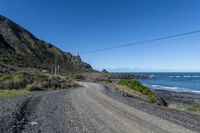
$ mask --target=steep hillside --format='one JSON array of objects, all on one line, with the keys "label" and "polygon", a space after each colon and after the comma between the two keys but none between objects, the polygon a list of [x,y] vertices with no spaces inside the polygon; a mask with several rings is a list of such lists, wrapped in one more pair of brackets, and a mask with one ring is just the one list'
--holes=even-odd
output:
[{"label": "steep hillside", "polygon": [[0,63],[2,63],[14,66],[23,67],[31,67],[45,69],[51,70],[54,66],[56,61],[57,62],[56,64],[60,65],[60,70],[63,72],[67,72],[88,71],[92,71],[92,67],[89,64],[82,62],[80,57],[78,56],[74,56],[70,53],[68,52],[64,52],[53,45],[44,41],[38,39],[28,31],[5,17],[0,15]]}]

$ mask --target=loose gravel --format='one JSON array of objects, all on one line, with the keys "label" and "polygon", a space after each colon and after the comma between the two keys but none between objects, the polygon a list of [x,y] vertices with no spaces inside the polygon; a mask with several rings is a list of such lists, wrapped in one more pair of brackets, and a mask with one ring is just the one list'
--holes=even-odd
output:
[{"label": "loose gravel", "polygon": [[124,97],[117,93],[113,92],[111,88],[105,86],[100,84],[83,82],[78,83],[83,86],[72,89],[44,92],[39,92],[21,96],[16,96],[0,99],[0,132],[3,133],[53,133],[112,133],[116,132],[131,133],[129,132],[138,133],[161,133],[170,132],[181,133],[200,132],[200,120],[199,116],[180,111],[173,110],[155,105],[153,105],[141,100],[129,97]]}]

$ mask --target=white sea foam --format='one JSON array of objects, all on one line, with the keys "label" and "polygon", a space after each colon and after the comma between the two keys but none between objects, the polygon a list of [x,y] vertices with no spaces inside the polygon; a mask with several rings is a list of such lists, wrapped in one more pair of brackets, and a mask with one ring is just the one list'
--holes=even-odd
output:
[{"label": "white sea foam", "polygon": [[171,78],[183,78],[181,77],[186,78],[200,78],[200,75],[185,75],[181,76],[178,75],[174,76],[168,76]]},{"label": "white sea foam", "polygon": [[196,93],[200,93],[200,91],[195,90],[191,90],[191,92]]},{"label": "white sea foam", "polygon": [[200,76],[198,75],[185,75],[182,77],[187,78],[200,78]]},{"label": "white sea foam", "polygon": [[180,78],[182,76],[168,76],[171,78]]},{"label": "white sea foam", "polygon": [[158,89],[162,89],[175,90],[179,90],[184,88],[176,87],[171,87],[159,85],[152,85],[153,88]]},{"label": "white sea foam", "polygon": [[158,85],[151,85],[153,89],[157,89],[168,90],[179,92],[189,92],[196,93],[200,93],[200,90],[192,90],[187,88],[179,87],[173,87]]}]

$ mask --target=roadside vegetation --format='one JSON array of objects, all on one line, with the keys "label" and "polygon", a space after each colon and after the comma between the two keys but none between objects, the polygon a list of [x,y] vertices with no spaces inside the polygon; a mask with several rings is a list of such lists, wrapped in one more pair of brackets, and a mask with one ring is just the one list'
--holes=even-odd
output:
[{"label": "roadside vegetation", "polygon": [[192,105],[187,108],[189,110],[187,111],[198,113],[200,113],[200,104],[194,104]]},{"label": "roadside vegetation", "polygon": [[147,100],[151,103],[155,103],[156,101],[156,96],[154,92],[149,89],[149,88],[144,86],[139,82],[135,80],[120,80],[114,88],[119,91],[124,95],[127,96],[137,96],[143,99]]},{"label": "roadside vegetation", "polygon": [[19,95],[29,93],[29,91],[25,89],[18,89],[20,90],[12,89],[8,89],[4,90],[0,90],[0,97],[8,96],[13,95]]},{"label": "roadside vegetation", "polygon": [[112,82],[112,80],[108,79],[104,81],[106,82],[104,83],[111,84]]},{"label": "roadside vegetation", "polygon": [[79,81],[84,79],[84,76],[79,74],[75,74],[77,75],[73,75],[72,77],[74,80],[78,80]]},{"label": "roadside vegetation", "polygon": [[31,91],[40,91],[51,90],[64,89],[76,86],[76,85],[72,78],[70,78],[66,76],[55,76],[51,74],[47,73],[43,73],[38,71],[36,72],[29,73],[23,72],[4,72],[0,73],[0,96],[7,96],[11,95],[22,94],[27,93]]},{"label": "roadside vegetation", "polygon": [[11,72],[6,72],[4,73],[0,73],[0,88],[1,90],[4,89],[2,90],[7,89],[11,89],[9,88],[15,89],[24,88],[26,86],[27,82],[27,77],[28,79],[27,75],[23,74],[25,73]]}]

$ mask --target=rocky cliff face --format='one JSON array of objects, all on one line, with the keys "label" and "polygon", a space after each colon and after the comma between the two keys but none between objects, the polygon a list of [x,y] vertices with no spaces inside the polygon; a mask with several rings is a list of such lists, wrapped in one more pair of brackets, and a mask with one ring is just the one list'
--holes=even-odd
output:
[{"label": "rocky cliff face", "polygon": [[5,17],[0,15],[0,63],[2,63],[14,66],[23,67],[31,67],[45,69],[52,70],[50,69],[54,67],[55,63],[60,66],[60,70],[63,72],[92,71],[92,67],[88,64],[83,62],[79,56],[73,56],[71,53],[62,51],[53,45],[44,41],[38,39],[28,31]]}]

